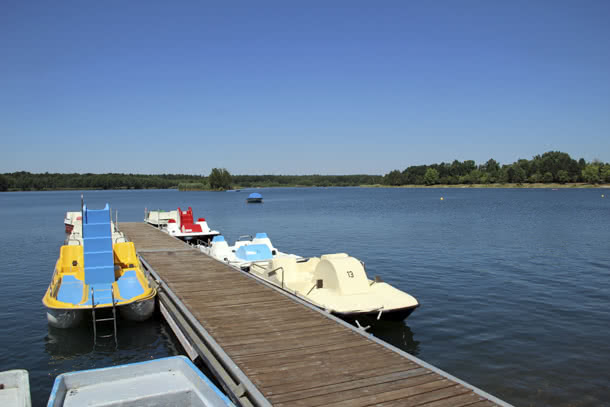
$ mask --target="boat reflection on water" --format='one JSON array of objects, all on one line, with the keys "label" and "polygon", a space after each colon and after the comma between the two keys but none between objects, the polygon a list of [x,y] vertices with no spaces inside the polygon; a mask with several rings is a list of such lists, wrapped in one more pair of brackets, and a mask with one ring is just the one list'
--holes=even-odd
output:
[{"label": "boat reflection on water", "polygon": [[93,350],[93,334],[92,329],[82,324],[68,331],[64,329],[58,328],[48,325],[48,334],[45,338],[45,351],[50,355],[52,360],[71,359],[78,356],[89,353]]},{"label": "boat reflection on water", "polygon": [[45,339],[45,350],[51,357],[52,361],[73,360],[86,355],[94,359],[111,359],[111,362],[129,363],[137,360],[126,359],[126,355],[136,355],[144,352],[154,357],[171,356],[183,353],[182,349],[176,345],[169,327],[164,323],[160,323],[160,316],[155,315],[150,320],[139,322],[127,321],[119,318],[117,328],[118,346],[115,345],[112,335],[112,326],[102,328],[98,327],[98,335],[111,334],[110,338],[102,338],[98,336],[97,345],[94,345],[93,330],[91,321],[69,330],[48,326],[48,334]]},{"label": "boat reflection on water", "polygon": [[420,351],[420,342],[413,339],[414,335],[409,326],[403,323],[393,322],[386,322],[384,323],[379,323],[371,325],[367,332],[384,341],[412,355],[417,356]]}]

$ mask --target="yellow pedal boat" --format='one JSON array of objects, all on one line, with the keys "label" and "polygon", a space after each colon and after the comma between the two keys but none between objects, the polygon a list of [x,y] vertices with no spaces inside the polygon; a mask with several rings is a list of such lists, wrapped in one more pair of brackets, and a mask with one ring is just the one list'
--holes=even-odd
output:
[{"label": "yellow pedal boat", "polygon": [[96,309],[116,307],[124,318],[132,320],[144,320],[150,317],[154,310],[154,298],[157,292],[150,284],[140,265],[133,242],[124,242],[112,244],[109,211],[108,204],[103,210],[88,210],[83,208],[83,245],[65,245],[61,247],[59,256],[51,282],[43,299],[43,303],[47,309],[47,318],[50,325],[61,328],[68,328],[79,324],[86,313]]}]

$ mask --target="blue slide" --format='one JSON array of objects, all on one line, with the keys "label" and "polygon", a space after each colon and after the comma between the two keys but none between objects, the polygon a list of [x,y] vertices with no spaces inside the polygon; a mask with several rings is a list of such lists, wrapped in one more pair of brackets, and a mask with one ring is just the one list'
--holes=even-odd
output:
[{"label": "blue slide", "polygon": [[[91,210],[84,206],[82,216],[85,283],[94,289],[95,305],[112,302],[112,284],[115,280],[114,269],[114,259],[112,241],[111,218],[110,209],[107,203],[103,210]],[[88,298],[88,304],[91,304],[91,298]]]}]

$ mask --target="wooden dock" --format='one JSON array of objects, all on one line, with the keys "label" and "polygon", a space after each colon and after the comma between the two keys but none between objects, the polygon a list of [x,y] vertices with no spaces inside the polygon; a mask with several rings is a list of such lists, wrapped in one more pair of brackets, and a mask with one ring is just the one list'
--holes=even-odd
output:
[{"label": "wooden dock", "polygon": [[235,403],[242,405],[305,406],[367,406],[372,405],[395,406],[510,406],[504,402],[394,347],[247,274],[218,261],[145,223],[121,223],[120,228],[135,245],[143,263],[160,284],[160,299],[163,308],[180,330],[177,335],[188,341],[187,351],[198,354],[217,377]]}]

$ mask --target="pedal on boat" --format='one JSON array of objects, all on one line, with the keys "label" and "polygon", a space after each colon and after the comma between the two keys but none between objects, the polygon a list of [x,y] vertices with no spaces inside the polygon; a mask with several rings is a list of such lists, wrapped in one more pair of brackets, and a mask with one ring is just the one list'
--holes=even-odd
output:
[{"label": "pedal on boat", "polygon": [[85,312],[95,309],[117,307],[124,318],[134,320],[144,320],[150,317],[154,310],[155,289],[151,287],[140,265],[132,242],[122,242],[113,244],[109,208],[108,203],[105,208],[100,210],[91,210],[83,206],[83,232],[82,245],[65,245],[61,247],[59,256],[51,282],[43,299],[43,303],[47,309],[47,317],[50,325],[61,328],[67,328],[77,325],[84,316]]},{"label": "pedal on boat", "polygon": [[419,305],[418,301],[412,296],[376,278],[372,281],[368,278],[363,263],[355,258],[343,253],[322,255],[321,257],[303,258],[295,255],[282,253],[274,247],[265,233],[260,233],[250,241],[239,241],[233,246],[229,246],[222,236],[216,236],[208,247],[200,247],[203,252],[222,261],[248,271],[254,276],[277,286],[318,307],[345,318],[355,318],[367,316],[377,320],[405,320]]},{"label": "pedal on boat", "polygon": [[194,222],[193,212],[190,206],[186,211],[184,211],[179,208],[177,210],[167,211],[160,210],[152,211],[145,210],[145,222],[158,227],[162,230],[171,235],[185,241],[202,242],[207,243],[215,236],[221,233],[210,229],[205,218],[198,218],[197,222]]}]

